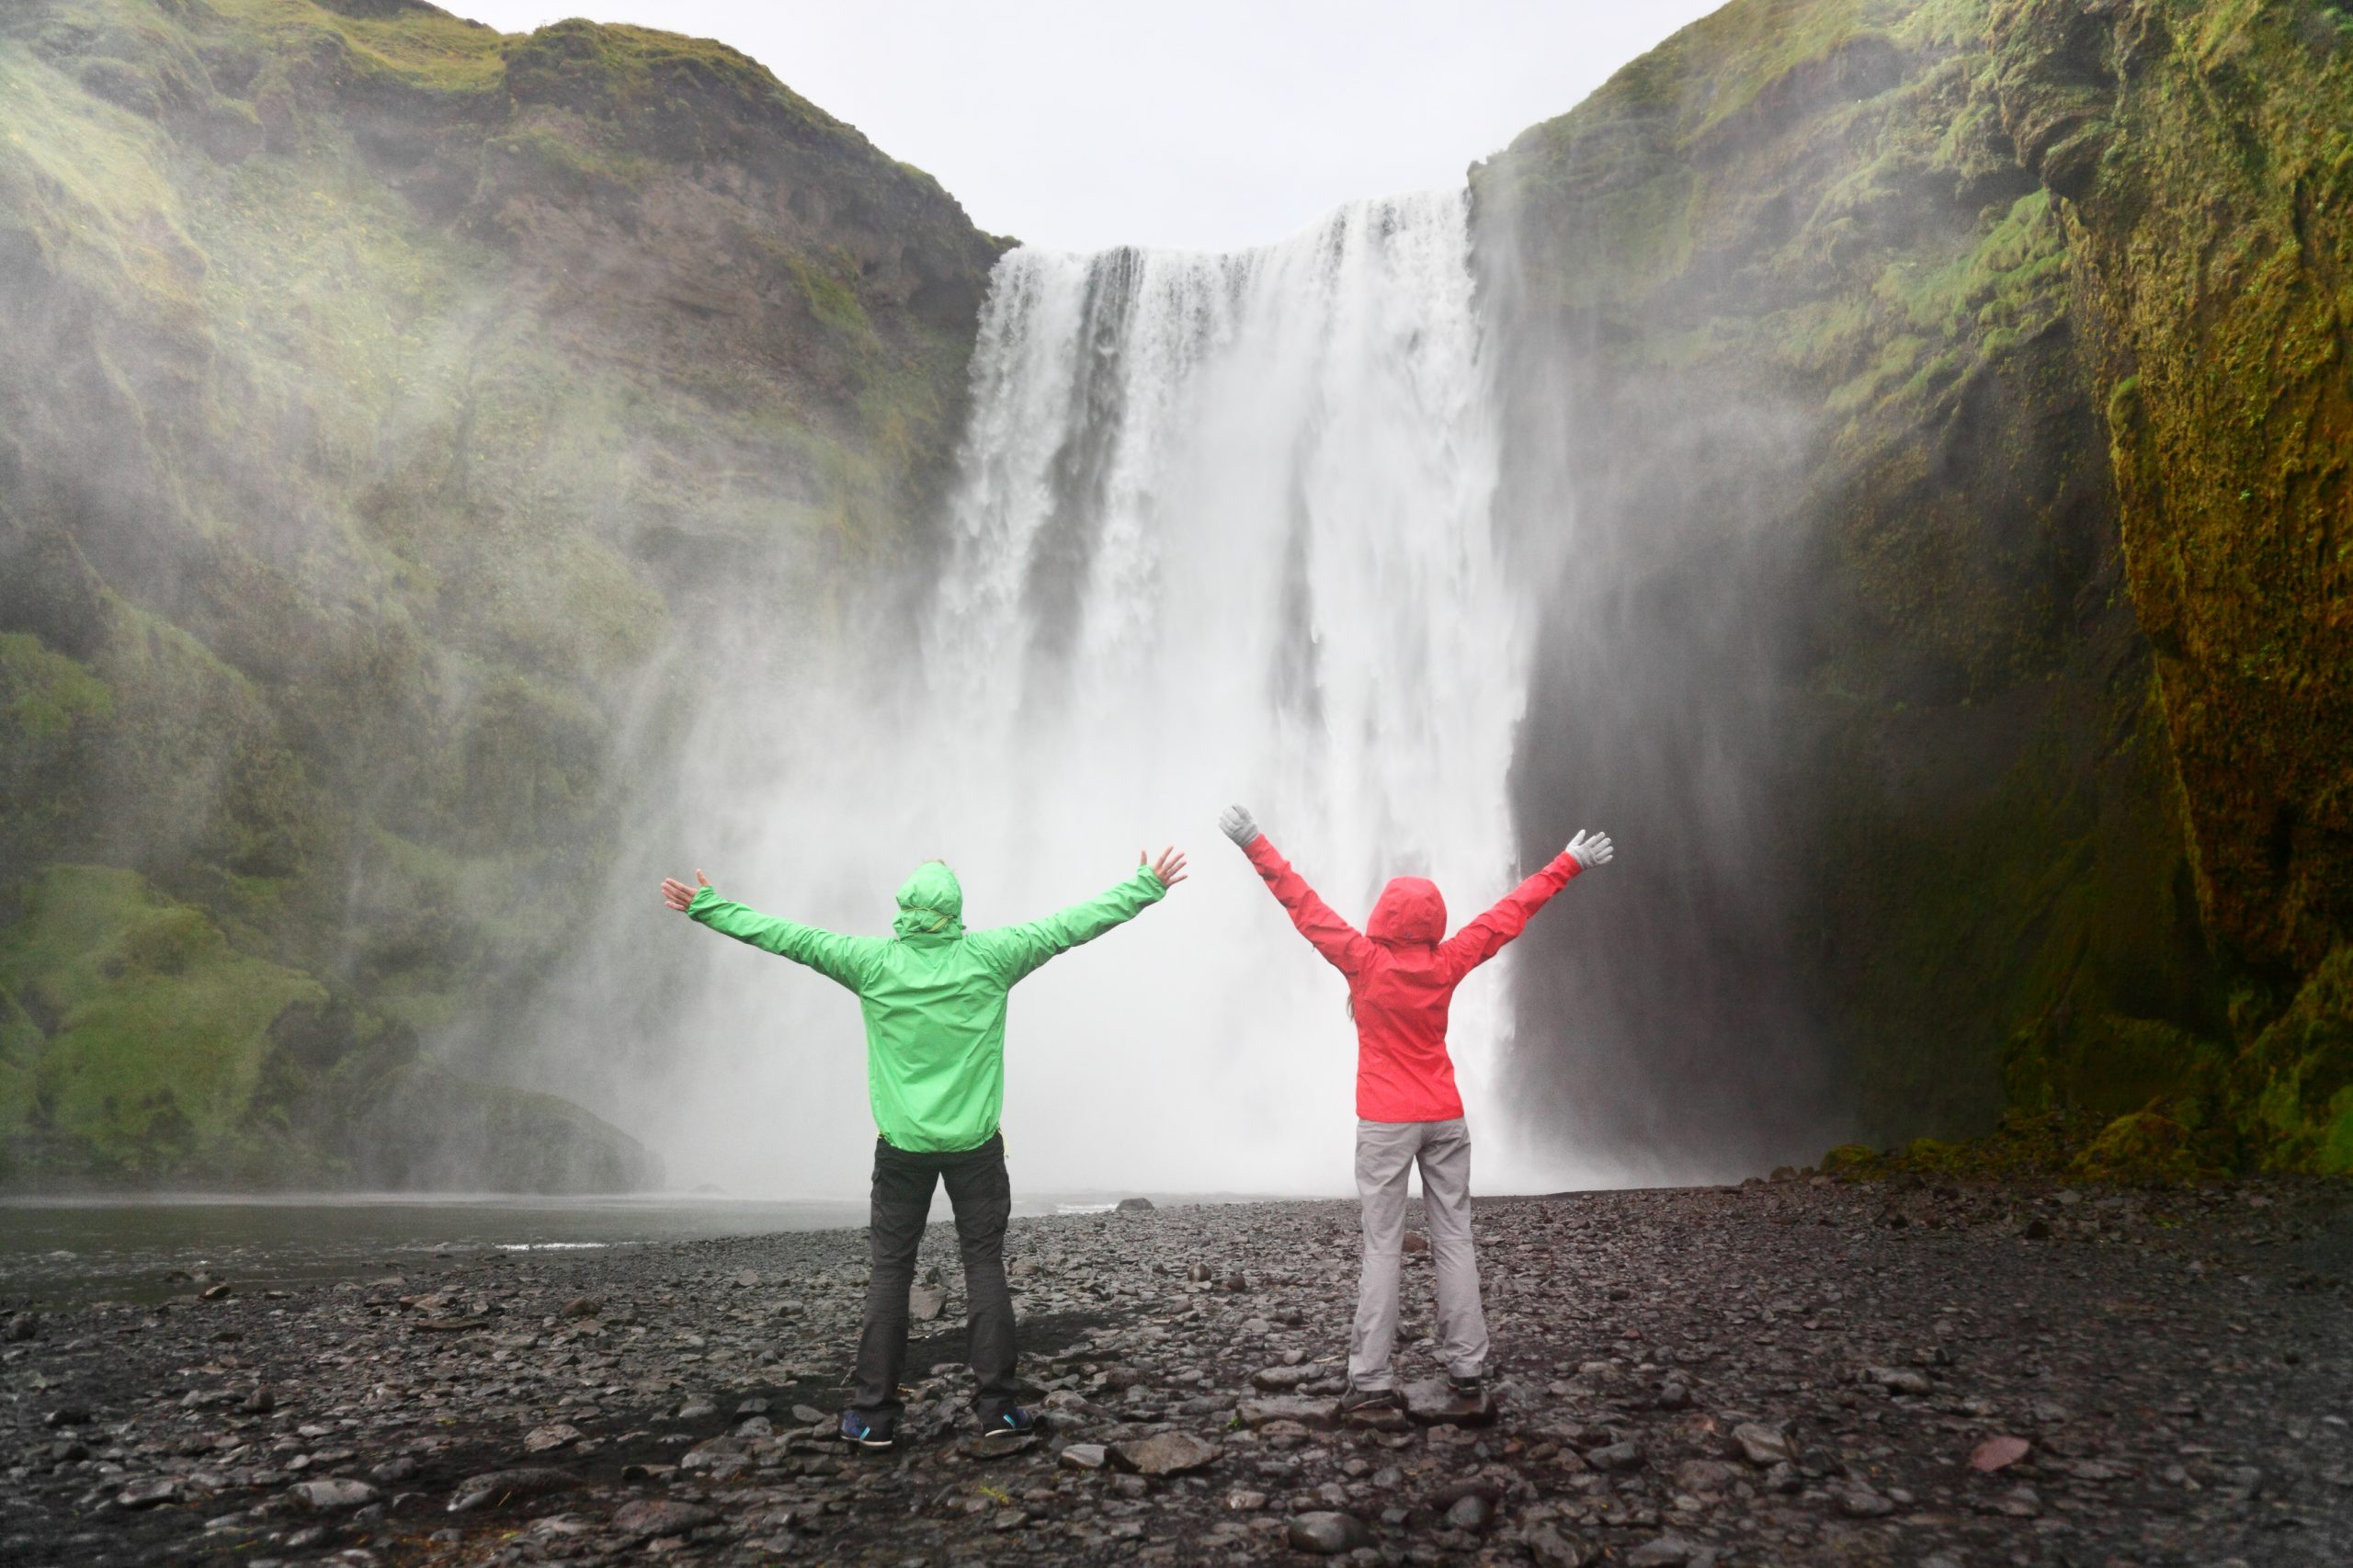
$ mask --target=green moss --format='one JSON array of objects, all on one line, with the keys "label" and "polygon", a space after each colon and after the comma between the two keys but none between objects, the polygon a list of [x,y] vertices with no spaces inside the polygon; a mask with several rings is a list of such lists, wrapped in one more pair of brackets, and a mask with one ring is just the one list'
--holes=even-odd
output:
[{"label": "green moss", "polygon": [[0,934],[0,989],[11,996],[16,1018],[51,1020],[36,1045],[17,1024],[8,1055],[17,1072],[29,1075],[29,1095],[19,1083],[6,1136],[59,1165],[158,1179],[233,1169],[264,1153],[265,1138],[249,1122],[270,1046],[269,1028],[290,1006],[324,1003],[326,992],[309,977],[235,950],[203,912],[161,899],[134,873],[95,867],[55,866],[36,883],[24,916]]},{"label": "green moss", "polygon": [[0,710],[16,732],[18,743],[52,740],[71,731],[77,723],[105,719],[114,712],[112,689],[80,665],[43,647],[39,639],[24,633],[0,633]]}]

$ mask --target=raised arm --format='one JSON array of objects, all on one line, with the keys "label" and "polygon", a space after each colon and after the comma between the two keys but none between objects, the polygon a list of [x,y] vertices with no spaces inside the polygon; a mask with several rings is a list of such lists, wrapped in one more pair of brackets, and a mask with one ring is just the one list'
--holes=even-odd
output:
[{"label": "raised arm", "polygon": [[1370,961],[1375,945],[1328,906],[1271,844],[1244,807],[1233,806],[1221,816],[1221,828],[1240,846],[1269,890],[1300,931],[1324,957],[1345,974],[1355,976]]},{"label": "raised arm", "polygon": [[1132,874],[1101,895],[1039,920],[972,934],[969,937],[1009,986],[1053,958],[1124,923],[1164,897],[1184,876],[1184,857],[1171,848],[1154,864],[1141,863]]},{"label": "raised arm", "polygon": [[1588,835],[1581,831],[1561,855],[1439,946],[1439,957],[1446,972],[1457,980],[1488,960],[1523,931],[1530,918],[1583,869],[1607,862],[1615,852],[1607,835]]},{"label": "raised arm", "polygon": [[674,880],[665,880],[662,892],[668,905],[706,926],[761,949],[800,962],[854,991],[859,991],[872,970],[871,960],[883,944],[881,939],[840,935],[761,914],[742,904],[721,898],[698,869],[697,887],[690,889]]}]

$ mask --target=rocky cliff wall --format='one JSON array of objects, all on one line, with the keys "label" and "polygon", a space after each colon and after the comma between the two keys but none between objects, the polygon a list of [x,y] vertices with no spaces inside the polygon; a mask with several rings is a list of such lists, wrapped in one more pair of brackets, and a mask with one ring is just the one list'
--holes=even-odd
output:
[{"label": "rocky cliff wall", "polygon": [[[825,638],[840,602],[910,561],[954,439],[977,303],[1002,243],[977,233],[948,195],[724,47],[639,29],[565,23],[510,39],[410,0],[25,0],[0,14],[0,1147],[6,1180],[328,1180],[433,1166],[464,1183],[470,1153],[384,1107],[497,1090],[426,1085],[418,1048],[454,1017],[524,997],[598,876],[633,790],[663,787],[656,758],[747,623]],[[517,1098],[474,1119],[506,1141],[532,1130],[597,1184],[653,1168],[619,1133]]]},{"label": "rocky cliff wall", "polygon": [[2343,318],[2345,28],[2312,6],[1999,6],[1960,0],[1743,0],[1695,26],[1473,174],[1515,427],[1507,512],[1522,550],[1555,588],[1518,790],[1531,824],[1559,800],[1617,824],[1644,875],[1536,933],[1520,981],[1519,1069],[1552,1132],[1689,1157],[1790,1155],[1840,1129],[1882,1142],[1986,1129],[2004,1112],[2055,1109],[2097,1121],[2153,1109],[2193,1161],[2345,1162],[2340,1034],[2308,1020],[2292,1052],[2263,1031],[2343,938],[2340,797],[2353,765],[2343,718]]}]

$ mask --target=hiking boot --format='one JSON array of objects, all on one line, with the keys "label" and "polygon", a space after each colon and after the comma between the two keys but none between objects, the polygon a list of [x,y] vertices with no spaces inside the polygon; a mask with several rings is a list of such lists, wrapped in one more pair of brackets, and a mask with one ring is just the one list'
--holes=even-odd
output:
[{"label": "hiking boot", "polygon": [[1040,1414],[1017,1405],[1000,1410],[992,1415],[984,1415],[980,1418],[981,1432],[985,1436],[1021,1435],[1043,1431],[1046,1418]]},{"label": "hiking boot", "polygon": [[1480,1375],[1465,1376],[1450,1376],[1449,1386],[1452,1394],[1457,1401],[1473,1403],[1482,1401],[1484,1395],[1483,1380]]},{"label": "hiking boot", "polygon": [[1363,1389],[1351,1384],[1341,1395],[1339,1403],[1340,1414],[1345,1416],[1364,1413],[1402,1408],[1402,1399],[1394,1388]]},{"label": "hiking boot", "polygon": [[893,1426],[887,1422],[872,1422],[853,1411],[844,1413],[840,1418],[839,1436],[846,1441],[870,1451],[886,1451],[895,1447],[895,1433]]}]

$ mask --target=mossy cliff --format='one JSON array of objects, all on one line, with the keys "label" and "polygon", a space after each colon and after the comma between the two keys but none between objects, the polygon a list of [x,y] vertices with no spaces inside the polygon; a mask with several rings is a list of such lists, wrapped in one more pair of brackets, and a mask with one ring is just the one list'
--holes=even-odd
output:
[{"label": "mossy cliff", "polygon": [[[1541,927],[1521,972],[1520,1072],[1555,1102],[1600,1096],[1590,1127],[1632,1123],[1651,1151],[1786,1154],[1842,1126],[1881,1142],[1983,1131],[2006,1112],[2163,1113],[2215,1162],[2335,1165],[2344,1139],[2343,1017],[2307,992],[2295,1047],[2279,1044],[2272,1017],[2347,936],[2345,549],[2344,136],[2353,114],[2336,28],[2305,6],[1991,6],[1973,0],[1738,0],[1623,71],[1590,101],[1473,171],[1483,261],[1515,415],[1505,505],[1520,548],[1558,583],[1518,785],[1525,808],[1566,798],[1641,849],[1648,876],[1612,892],[1605,923]],[[1587,951],[1606,930],[1640,933],[1648,962],[1617,969]],[[2197,11],[2196,46],[2133,55]],[[2199,81],[2232,61],[2224,104]]]},{"label": "mossy cliff", "polygon": [[575,22],[507,38],[412,0],[21,0],[0,17],[0,1181],[486,1179],[534,1169],[556,1185],[644,1182],[655,1167],[625,1136],[557,1103],[449,1080],[418,1054],[453,1016],[526,993],[599,877],[627,795],[613,759],[654,749],[724,646],[689,631],[806,615],[911,553],[953,443],[977,302],[999,250],[939,188],[721,45]]}]

